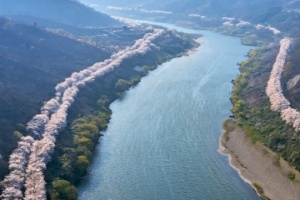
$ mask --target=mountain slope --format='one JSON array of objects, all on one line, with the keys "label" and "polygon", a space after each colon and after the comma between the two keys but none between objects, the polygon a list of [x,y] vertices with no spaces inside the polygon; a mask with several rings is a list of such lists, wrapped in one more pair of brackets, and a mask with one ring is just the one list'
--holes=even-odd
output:
[{"label": "mountain slope", "polygon": [[174,13],[170,18],[175,17],[182,16],[186,16],[192,13],[211,16],[220,17],[228,15],[235,16],[246,16],[249,12],[253,15],[253,10],[256,10],[256,14],[257,13],[261,12],[262,8],[268,8],[276,6],[281,6],[284,2],[281,0],[254,0],[250,2],[245,0],[204,0],[200,1],[186,0],[168,0],[161,2],[157,3],[157,1],[151,0],[147,0],[142,2],[133,0],[122,1],[112,0],[106,0],[102,1],[98,0],[79,0],[87,5],[98,6],[103,11],[107,10],[120,11],[121,8],[117,9],[108,6],[116,6],[126,8],[122,11],[125,11],[129,8],[134,8],[136,12],[140,9],[150,10],[162,10]]},{"label": "mountain slope", "polygon": [[12,0],[7,1],[0,1],[0,15],[26,15],[38,17],[43,18],[57,22],[64,23],[69,25],[78,26],[85,26],[102,27],[118,25],[119,23],[107,15],[97,12],[91,8],[83,5],[76,1],[66,0]]},{"label": "mountain slope", "polygon": [[58,82],[63,81],[65,77],[70,75],[73,71],[77,71],[106,58],[111,54],[98,47],[93,46],[46,31],[33,26],[18,24],[4,18],[0,18],[0,119],[0,179],[2,179],[5,171],[3,165],[2,156],[6,160],[9,152],[14,148],[19,135],[12,134],[15,130],[25,133],[25,125],[31,118],[34,114],[38,113],[40,108],[46,100],[50,98],[54,92],[54,87]]}]

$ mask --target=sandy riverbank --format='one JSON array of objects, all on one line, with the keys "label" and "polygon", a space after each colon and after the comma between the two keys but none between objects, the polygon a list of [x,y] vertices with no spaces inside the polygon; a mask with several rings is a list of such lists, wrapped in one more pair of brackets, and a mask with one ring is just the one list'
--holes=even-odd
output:
[{"label": "sandy riverbank", "polygon": [[[226,120],[225,125],[226,129],[223,134],[220,140],[220,151],[224,154],[228,155],[230,159],[230,163],[238,172],[243,179],[254,187],[256,186],[256,191],[263,189],[263,194],[267,197],[264,199],[281,200],[296,200],[300,199],[300,174],[286,162],[259,142],[253,143],[245,134],[242,129],[236,126],[235,122],[231,120]],[[296,179],[291,180],[293,176],[294,174]],[[287,178],[289,174],[290,178]]]},{"label": "sandy riverbank", "polygon": [[[184,54],[185,56],[189,56],[194,54],[198,51],[196,50],[198,49],[194,48],[189,50],[185,53]],[[204,41],[199,40],[201,39],[196,39],[194,40],[200,47],[203,43],[204,45]]]},{"label": "sandy riverbank", "polygon": [[194,54],[198,51],[196,49],[192,49],[190,50],[185,53],[184,52],[184,56],[189,56]]}]

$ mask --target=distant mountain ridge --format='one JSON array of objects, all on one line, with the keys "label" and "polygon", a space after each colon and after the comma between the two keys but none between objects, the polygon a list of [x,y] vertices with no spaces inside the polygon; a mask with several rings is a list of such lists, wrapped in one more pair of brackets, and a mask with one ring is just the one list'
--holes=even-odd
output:
[{"label": "distant mountain ridge", "polygon": [[254,0],[250,1],[244,0],[203,0],[199,1],[189,0],[166,0],[158,3],[157,1],[151,0],[140,1],[134,0],[126,0],[122,1],[116,0],[80,0],[81,2],[94,7],[97,9],[104,11],[110,11],[117,12],[124,8],[124,12],[130,13],[132,10],[138,12],[142,15],[145,10],[153,11],[158,10],[169,12],[174,14],[168,18],[174,18],[185,17],[191,14],[195,14],[206,15],[212,17],[218,17],[229,16],[236,17],[249,20],[254,22],[258,22],[262,23],[264,21],[262,19],[255,16],[253,11],[258,14],[268,18],[272,17],[270,13],[274,14],[275,9],[277,13],[281,11],[282,7],[288,3],[288,1],[280,0]]},{"label": "distant mountain ridge", "polygon": [[82,4],[77,1],[67,0],[10,0],[0,1],[0,15],[10,16],[11,15],[22,15],[26,18],[26,15],[45,19],[74,26],[80,26],[105,27],[110,26],[119,25],[119,22],[113,19],[109,16],[96,11],[93,9]]}]

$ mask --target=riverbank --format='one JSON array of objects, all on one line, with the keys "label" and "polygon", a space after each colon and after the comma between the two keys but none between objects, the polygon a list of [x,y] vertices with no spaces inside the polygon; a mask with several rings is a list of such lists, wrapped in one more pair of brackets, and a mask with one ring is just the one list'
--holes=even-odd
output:
[{"label": "riverbank", "polygon": [[[217,151],[219,140],[220,121],[230,114],[231,105],[228,97],[232,87],[230,80],[238,74],[236,63],[242,61],[249,48],[241,45],[239,39],[205,31],[204,37],[200,39],[205,42],[197,51],[195,55],[187,56],[181,56],[161,65],[147,76],[135,87],[128,91],[121,101],[116,101],[110,106],[113,114],[108,127],[100,141],[100,145],[95,152],[93,162],[88,171],[90,175],[85,177],[79,187],[78,194],[79,199],[197,199],[213,199],[218,200],[227,199],[236,200],[245,199],[260,200],[253,189],[239,177],[236,173],[232,174],[231,168]],[[212,89],[216,90],[212,93]]]},{"label": "riverbank", "polygon": [[292,167],[275,153],[268,149],[262,144],[258,142],[253,143],[251,138],[247,137],[245,133],[241,128],[237,126],[236,122],[232,120],[226,120],[224,123],[224,132],[220,140],[220,152],[229,156],[230,163],[233,168],[237,170],[241,177],[253,187],[260,195],[266,199],[279,200],[285,199],[286,200],[295,200],[300,198],[300,173]]},{"label": "riverbank", "polygon": [[[190,56],[193,55],[198,51],[196,50],[198,49],[195,48],[191,49],[187,51],[182,55],[186,56]],[[194,39],[194,40],[196,43],[197,44],[200,46],[204,44],[204,41],[203,41],[199,39]]]},{"label": "riverbank", "polygon": [[[180,39],[184,37],[176,37],[175,32],[168,31],[165,34],[170,37],[159,37],[151,42],[159,48],[153,49],[146,54],[141,55],[137,55],[123,61],[118,68],[82,88],[79,92],[74,103],[68,112],[68,126],[59,136],[52,161],[48,165],[45,173],[48,186],[48,191],[49,199],[58,199],[56,198],[67,199],[71,196],[76,196],[77,190],[75,186],[79,185],[81,178],[87,174],[87,169],[92,161],[94,156],[94,151],[102,133],[107,127],[112,113],[110,109],[110,104],[117,99],[123,98],[125,91],[139,83],[142,77],[147,75],[149,71],[153,70],[158,66],[176,57],[182,56],[191,49],[197,48],[199,46],[192,38]],[[70,192],[70,186],[73,190]]]}]

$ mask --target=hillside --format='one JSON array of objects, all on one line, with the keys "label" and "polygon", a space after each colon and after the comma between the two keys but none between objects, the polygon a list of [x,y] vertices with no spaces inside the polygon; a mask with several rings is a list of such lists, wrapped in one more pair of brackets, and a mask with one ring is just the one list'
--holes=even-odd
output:
[{"label": "hillside", "polygon": [[285,66],[285,70],[283,76],[283,82],[285,94],[291,103],[293,107],[294,107],[300,110],[300,84],[299,80],[300,71],[299,67],[300,59],[299,54],[300,56],[300,41],[298,38],[291,47],[289,56],[288,56],[286,65]]},{"label": "hillside", "polygon": [[[0,126],[0,181],[7,172],[7,164],[9,153],[16,147],[16,143],[21,135],[26,133],[25,127],[27,122],[31,119],[34,114],[38,113],[43,103],[53,95],[55,85],[62,81],[74,71],[78,71],[97,62],[101,61],[107,58],[116,50],[125,46],[133,44],[135,40],[145,34],[145,30],[135,29],[131,31],[123,29],[119,22],[104,14],[98,12],[76,1],[64,0],[30,0],[26,1],[16,0],[10,1],[0,1],[0,70]],[[10,17],[10,19],[1,17],[2,16]]]},{"label": "hillside", "polygon": [[[50,99],[55,93],[54,89],[56,85],[74,72],[79,71],[98,62],[102,61],[109,57],[113,53],[120,50],[126,46],[134,44],[136,40],[141,38],[147,33],[153,31],[145,27],[141,26],[129,29],[123,26],[107,28],[87,28],[68,26],[78,35],[74,35],[64,30],[52,29],[45,29],[40,27],[35,24],[29,25],[21,24],[5,18],[0,18],[0,95],[0,180],[3,180],[4,175],[8,173],[7,168],[7,161],[12,150],[16,148],[17,142],[23,135],[27,135],[26,126],[27,122],[35,115],[40,112],[40,109],[46,101]],[[97,108],[97,101],[104,95],[109,97],[110,101],[120,97],[121,93],[131,85],[137,83],[142,75],[158,64],[171,58],[193,47],[193,42],[189,39],[184,40],[179,37],[174,32],[169,32],[167,36],[158,38],[155,43],[157,46],[155,53],[151,53],[134,58],[131,62],[130,58],[125,62],[122,70],[116,70],[113,75],[106,76],[104,81],[99,81],[83,90],[83,95],[80,94],[70,112],[67,130],[71,129],[70,124],[79,116],[87,116],[93,114]],[[72,139],[68,140],[64,137],[59,147],[64,149],[66,140],[68,145],[74,146]],[[64,169],[55,169],[55,173],[50,176],[50,183],[55,178],[59,177],[58,173]],[[76,179],[71,179],[72,184],[77,183],[82,175],[82,172],[75,175]],[[129,79],[128,82],[120,82],[120,88],[115,88],[116,82],[120,79]],[[144,70],[135,70],[134,66],[147,66]],[[62,158],[58,156],[54,159],[54,163],[59,161]],[[97,138],[93,141],[97,144]]]},{"label": "hillside", "polygon": [[74,26],[97,27],[106,27],[110,26],[119,25],[119,23],[107,15],[97,12],[91,8],[83,5],[76,1],[68,0],[11,0],[9,1],[0,1],[0,15],[10,16],[19,15],[24,15],[22,20],[26,21],[26,16],[31,17],[36,17],[58,23],[61,23]]},{"label": "hillside", "polygon": [[186,0],[182,1],[176,0],[169,0],[161,2],[159,4],[152,0],[142,1],[144,2],[132,1],[118,1],[80,0],[81,2],[94,7],[96,9],[106,13],[134,18],[169,22],[202,29],[210,29],[214,27],[222,26],[224,22],[221,17],[228,17],[249,22],[253,24],[260,24],[274,27],[280,30],[284,30],[288,34],[299,37],[300,17],[299,9],[300,9],[299,1],[271,0],[255,0],[250,2],[245,0],[230,0],[226,1],[220,0],[208,0],[200,1]]},{"label": "hillside", "polygon": [[[19,131],[24,132],[25,126],[28,121],[34,114],[38,112],[44,101],[50,98],[54,91],[54,86],[75,70],[79,70],[109,56],[110,52],[104,50],[98,47],[94,46],[55,34],[46,31],[33,26],[29,26],[18,24],[6,19],[0,18],[0,35],[1,39],[0,44],[0,112],[0,153],[7,161],[7,154],[15,147],[16,143],[17,135],[13,136],[13,131]],[[3,178],[3,172],[0,171],[0,177]],[[4,169],[1,165],[0,169]]]},{"label": "hillside", "polygon": [[[129,14],[129,12],[136,12],[136,16],[143,16],[143,11],[145,15],[145,10],[149,10],[149,14],[153,11],[159,10],[163,11],[172,12],[166,19],[177,18],[187,16],[190,14],[197,14],[206,15],[210,17],[220,17],[225,16],[240,17],[247,16],[256,17],[248,12],[251,10],[256,10],[256,15],[266,11],[267,6],[269,11],[274,7],[282,6],[284,2],[283,0],[261,0],[263,1],[255,0],[250,2],[245,0],[230,0],[226,1],[218,0],[206,0],[202,1],[184,0],[181,1],[177,0],[169,0],[158,3],[152,0],[148,0],[141,2],[132,0],[124,1],[120,1],[114,0],[110,1],[106,0],[102,1],[96,0],[82,0],[80,1],[88,5],[91,5],[96,8],[100,8],[102,11],[109,12],[123,13]],[[160,14],[154,12],[152,14]]]},{"label": "hillside", "polygon": [[[0,189],[1,194],[1,181],[8,172],[7,165],[9,154],[16,148],[17,142],[23,135],[27,135],[26,124],[55,93],[55,86],[76,71],[79,71],[93,64],[104,60],[125,47],[134,44],[136,40],[151,32],[147,27],[132,27],[124,25],[105,14],[97,12],[92,8],[105,12],[131,17],[170,22],[199,29],[208,29],[230,35],[241,37],[244,44],[261,46],[261,48],[251,51],[248,60],[240,64],[241,75],[234,81],[234,88],[231,100],[233,104],[233,112],[239,124],[254,141],[258,140],[274,151],[278,153],[298,170],[300,170],[300,141],[296,131],[282,121],[279,114],[270,110],[270,104],[265,93],[266,84],[278,50],[277,42],[283,37],[288,36],[293,38],[282,81],[284,92],[294,108],[300,109],[300,72],[299,67],[300,41],[300,1],[274,0],[256,0],[249,2],[245,0],[205,0],[201,1],[185,0],[167,0],[158,4],[156,0],[148,0],[141,2],[134,0],[81,0],[81,2],[94,8],[89,7],[73,0],[8,0],[0,3],[0,22]],[[117,98],[122,98],[123,92],[140,81],[141,77],[159,64],[196,46],[191,37],[168,30],[166,34],[154,39],[151,52],[141,55],[136,55],[129,59],[125,59],[121,66],[80,90],[75,102],[68,112],[67,127],[59,137],[54,152],[54,159],[47,165],[46,176],[48,199],[74,199],[76,195],[76,187],[92,159],[92,153],[100,135],[99,130],[106,129],[111,113],[108,105]],[[63,182],[64,187],[60,187]]]}]

